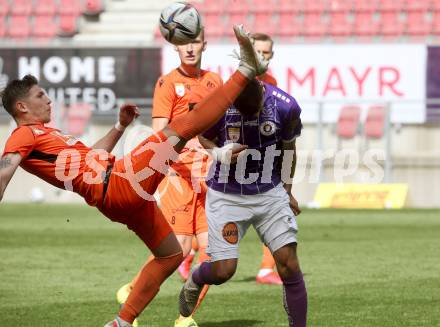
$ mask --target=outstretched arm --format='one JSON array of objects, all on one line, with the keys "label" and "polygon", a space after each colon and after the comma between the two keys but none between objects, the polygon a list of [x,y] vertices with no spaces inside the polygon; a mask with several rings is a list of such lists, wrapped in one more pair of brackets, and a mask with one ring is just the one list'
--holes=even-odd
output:
[{"label": "outstretched arm", "polygon": [[2,200],[5,190],[16,170],[20,163],[22,159],[21,155],[17,153],[8,153],[0,159],[0,201]]},{"label": "outstretched arm", "polygon": [[119,119],[118,123],[102,138],[98,141],[91,147],[94,149],[103,149],[108,152],[111,152],[120,138],[124,132],[125,128],[135,119],[140,115],[139,110],[136,105],[132,104],[124,104],[120,109],[119,115]]}]

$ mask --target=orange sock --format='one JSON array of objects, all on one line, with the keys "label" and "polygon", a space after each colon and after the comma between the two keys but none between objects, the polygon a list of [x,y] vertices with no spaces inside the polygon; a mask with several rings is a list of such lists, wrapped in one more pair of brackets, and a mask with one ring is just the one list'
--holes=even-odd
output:
[{"label": "orange sock", "polygon": [[175,271],[183,259],[183,254],[180,252],[176,254],[168,257],[155,258],[147,263],[142,269],[137,280],[134,285],[131,292],[121,310],[119,313],[119,317],[127,322],[132,323],[134,320],[144,309],[148,305],[158,292],[162,283]]},{"label": "orange sock", "polygon": [[260,269],[274,269],[275,265],[275,261],[269,249],[265,246],[263,246],[263,256]]},{"label": "orange sock", "polygon": [[150,255],[147,259],[147,260],[135,277],[134,277],[130,283],[130,291],[132,290],[134,285],[137,281],[139,278],[141,274],[143,269],[145,268],[147,264],[153,260],[154,260],[155,257],[152,255]]},{"label": "orange sock", "polygon": [[206,251],[206,247],[199,247],[198,263],[204,262],[205,261],[209,261],[210,257],[207,255]]},{"label": "orange sock", "polygon": [[240,72],[236,71],[223,86],[219,87],[195,106],[193,110],[182,116],[175,118],[168,126],[176,132],[182,139],[189,140],[214,125],[225,113],[228,107],[234,102],[236,98],[246,86],[248,84],[249,80],[243,75]]}]

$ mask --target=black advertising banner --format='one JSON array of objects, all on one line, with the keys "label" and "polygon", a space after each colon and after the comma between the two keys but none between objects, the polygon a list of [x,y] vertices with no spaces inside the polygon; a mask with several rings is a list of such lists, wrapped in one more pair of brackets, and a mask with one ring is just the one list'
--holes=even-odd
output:
[{"label": "black advertising banner", "polygon": [[440,47],[428,47],[428,51],[427,72],[426,76],[427,80],[427,100],[428,98],[426,122],[440,122]]},{"label": "black advertising banner", "polygon": [[120,99],[145,99],[152,98],[155,83],[161,72],[161,53],[159,48],[23,48],[17,49],[0,48],[0,90],[4,87],[9,80],[31,74],[38,78],[41,86],[45,88],[52,101],[68,105],[76,103],[89,103],[96,114],[110,112],[116,108]]}]

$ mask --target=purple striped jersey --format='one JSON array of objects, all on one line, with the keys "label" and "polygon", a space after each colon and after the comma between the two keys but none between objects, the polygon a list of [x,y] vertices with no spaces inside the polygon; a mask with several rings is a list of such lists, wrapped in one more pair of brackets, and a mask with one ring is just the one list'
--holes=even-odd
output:
[{"label": "purple striped jersey", "polygon": [[[265,192],[273,188],[281,182],[281,151],[282,141],[291,141],[300,135],[302,127],[300,119],[301,109],[294,98],[275,86],[264,83],[265,91],[263,108],[257,116],[243,116],[233,107],[229,108],[224,116],[210,129],[202,135],[207,138],[215,141],[218,148],[230,143],[240,143],[248,146],[246,160],[241,160],[236,164],[226,165],[219,162],[212,164],[206,183],[211,188],[217,191],[228,193],[251,195]],[[293,121],[299,122],[293,127]]]}]

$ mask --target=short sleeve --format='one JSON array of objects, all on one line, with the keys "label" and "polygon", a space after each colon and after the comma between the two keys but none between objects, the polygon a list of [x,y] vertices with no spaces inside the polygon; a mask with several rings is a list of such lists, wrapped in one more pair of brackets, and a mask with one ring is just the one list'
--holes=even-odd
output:
[{"label": "short sleeve", "polygon": [[3,156],[8,153],[19,153],[24,160],[34,148],[35,144],[35,137],[31,129],[27,126],[22,126],[14,130],[12,134],[7,141],[5,147],[2,157]]},{"label": "short sleeve", "polygon": [[292,141],[301,134],[302,126],[301,118],[300,117],[301,109],[295,100],[293,104],[288,109],[284,114],[282,126],[282,137],[283,141],[287,142]]},{"label": "short sleeve", "polygon": [[166,118],[170,119],[172,114],[172,110],[174,105],[174,101],[175,93],[173,85],[170,81],[165,79],[166,78],[160,77],[156,84],[153,99],[152,118]]}]

